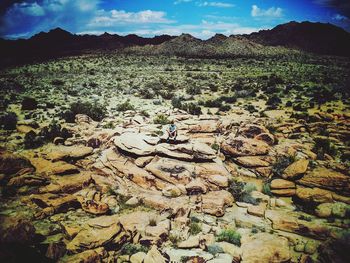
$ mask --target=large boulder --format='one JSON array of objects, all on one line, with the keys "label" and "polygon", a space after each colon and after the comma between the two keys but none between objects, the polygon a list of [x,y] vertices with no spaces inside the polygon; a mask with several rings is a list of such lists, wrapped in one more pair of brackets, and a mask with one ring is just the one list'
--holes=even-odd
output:
[{"label": "large boulder", "polygon": [[288,166],[283,172],[282,177],[285,179],[291,180],[295,179],[300,176],[304,174],[307,170],[309,163],[310,162],[306,159],[301,159],[297,161],[296,161]]},{"label": "large boulder", "polygon": [[87,221],[80,232],[67,244],[67,250],[73,253],[81,252],[88,249],[92,249],[107,245],[113,246],[120,246],[126,242],[130,237],[124,230],[117,217],[115,216],[101,216]]},{"label": "large boulder", "polygon": [[140,156],[150,155],[154,153],[155,151],[155,145],[159,143],[159,138],[155,137],[152,137],[142,133],[132,133],[128,132],[130,133],[124,133],[114,139],[114,143],[118,148],[131,154],[137,155]]},{"label": "large boulder", "polygon": [[281,179],[275,179],[273,180],[272,180],[270,185],[271,187],[271,192],[276,195],[283,196],[294,196],[296,192],[296,187],[295,183],[287,180]]},{"label": "large boulder", "polygon": [[146,263],[155,263],[155,262],[159,263],[163,263],[167,262],[167,261],[163,255],[158,251],[157,246],[153,245],[145,257],[143,262]]},{"label": "large boulder", "polygon": [[304,202],[311,203],[322,203],[333,202],[333,197],[331,192],[323,189],[317,188],[297,187],[296,192],[296,197],[302,201]]},{"label": "large boulder", "polygon": [[80,174],[69,175],[63,176],[51,176],[51,180],[49,185],[45,186],[44,186],[39,189],[40,193],[71,193],[76,192],[80,190],[85,186],[83,185],[88,185],[91,181],[92,183],[91,175],[88,173],[82,173]]},{"label": "large boulder", "polygon": [[267,156],[241,156],[243,157],[239,157],[235,158],[235,161],[245,167],[267,167],[271,165],[271,161],[269,157],[268,159]]},{"label": "large boulder", "polygon": [[262,126],[253,124],[247,124],[244,126],[239,128],[238,133],[240,135],[247,138],[252,138],[254,139],[263,141],[270,145],[273,145],[275,141],[274,137],[269,131],[269,130]]},{"label": "large boulder", "polygon": [[221,150],[225,153],[232,156],[246,156],[263,155],[268,153],[270,148],[268,144],[264,142],[259,140],[241,137],[234,137],[230,136],[223,141],[221,145]]},{"label": "large boulder", "polygon": [[99,248],[87,250],[77,254],[71,255],[67,255],[63,257],[58,260],[58,263],[86,263],[101,262],[108,257],[108,253],[103,247],[99,247]]},{"label": "large boulder", "polygon": [[201,161],[202,160],[211,160],[216,158],[216,156],[215,152],[211,147],[206,144],[198,142],[193,142],[195,143],[179,144],[165,144],[167,143],[160,144],[156,146],[156,153],[160,155],[164,155],[173,158],[191,161],[192,160],[196,161],[197,160]]},{"label": "large boulder", "polygon": [[350,176],[335,171],[324,167],[318,167],[313,170],[305,174],[302,178],[297,181],[300,184],[310,187],[317,187],[334,191],[340,194],[350,195]]},{"label": "large boulder", "polygon": [[74,146],[57,146],[50,148],[48,153],[47,154],[47,158],[53,161],[66,160],[74,160],[81,159],[89,155],[93,152],[93,148],[81,145],[78,145]]},{"label": "large boulder", "polygon": [[278,230],[294,233],[304,236],[312,237],[316,239],[325,239],[335,234],[340,229],[333,227],[329,226],[323,219],[304,220],[300,213],[294,212],[290,212],[286,213],[282,210],[266,210],[265,215],[267,219],[271,220],[273,229]]},{"label": "large boulder", "polygon": [[23,169],[29,168],[34,170],[34,168],[29,160],[24,157],[8,152],[4,151],[0,151],[0,174],[4,174],[6,175],[10,174],[14,174]]},{"label": "large boulder", "polygon": [[250,263],[259,262],[263,263],[278,262],[289,262],[291,258],[291,252],[290,254],[288,239],[284,237],[274,235],[266,233],[260,233],[253,235],[245,240],[241,247],[242,251],[242,263]]},{"label": "large boulder", "polygon": [[202,211],[205,213],[212,214],[210,215],[220,216],[224,215],[226,207],[231,206],[233,205],[234,199],[232,195],[228,192],[224,190],[219,190],[221,191],[212,191],[206,194],[202,195]]},{"label": "large boulder", "polygon": [[1,216],[0,219],[0,233],[1,231],[0,239],[0,243],[17,243],[28,244],[32,243],[33,239],[35,236],[35,228],[31,222],[29,220],[18,217],[12,216]]},{"label": "large boulder", "polygon": [[189,183],[195,171],[195,167],[190,163],[171,159],[158,157],[155,157],[145,168],[146,170],[162,180],[174,184],[182,184],[184,185]]}]

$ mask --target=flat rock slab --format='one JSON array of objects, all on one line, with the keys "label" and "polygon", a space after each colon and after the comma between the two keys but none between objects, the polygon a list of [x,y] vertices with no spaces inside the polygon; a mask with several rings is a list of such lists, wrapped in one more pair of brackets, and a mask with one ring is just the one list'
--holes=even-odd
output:
[{"label": "flat rock slab", "polygon": [[296,182],[309,187],[317,187],[337,192],[337,193],[346,195],[350,196],[350,176],[348,176],[330,169],[323,167],[318,167],[313,170],[305,174],[301,179]]},{"label": "flat rock slab", "polygon": [[234,137],[230,136],[223,141],[221,145],[221,148],[223,152],[229,155],[238,157],[241,156],[247,156],[264,155],[268,153],[270,149],[270,148],[268,144],[260,140],[253,139],[241,137]]},{"label": "flat rock slab", "polygon": [[202,160],[212,160],[216,158],[215,151],[211,147],[206,144],[198,142],[192,142],[194,143],[182,144],[169,144],[163,143],[156,146],[156,153],[160,155],[164,155],[172,158],[191,161]]},{"label": "flat rock slab", "polygon": [[120,149],[129,153],[141,156],[151,155],[155,153],[155,145],[159,143],[159,138],[155,137],[152,137],[142,133],[124,133],[119,136],[117,136],[114,140],[114,144]]},{"label": "flat rock slab", "polygon": [[50,147],[49,152],[47,155],[47,159],[54,161],[72,159],[81,159],[89,155],[93,152],[93,148],[91,147],[87,147],[82,145],[78,145],[76,146],[60,146]]}]

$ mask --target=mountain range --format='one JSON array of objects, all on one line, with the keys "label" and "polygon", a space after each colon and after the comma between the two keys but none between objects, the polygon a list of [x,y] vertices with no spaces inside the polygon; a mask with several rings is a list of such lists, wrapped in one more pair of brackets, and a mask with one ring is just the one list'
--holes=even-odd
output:
[{"label": "mountain range", "polygon": [[116,51],[155,55],[174,55],[192,57],[229,57],[263,55],[268,56],[277,56],[285,53],[308,52],[324,55],[333,55],[350,57],[350,33],[336,26],[329,24],[306,22],[292,22],[279,25],[270,30],[264,30],[246,35],[232,35],[228,37],[219,33],[207,40],[198,39],[188,34],[177,36],[162,35],[151,38],[145,38],[135,35],[122,36],[114,34],[105,33],[101,35],[76,35],[59,28],[54,29],[46,33],[42,32],[28,39],[10,40],[0,39],[0,66],[6,66],[68,55],[75,55],[87,52],[102,51]]}]

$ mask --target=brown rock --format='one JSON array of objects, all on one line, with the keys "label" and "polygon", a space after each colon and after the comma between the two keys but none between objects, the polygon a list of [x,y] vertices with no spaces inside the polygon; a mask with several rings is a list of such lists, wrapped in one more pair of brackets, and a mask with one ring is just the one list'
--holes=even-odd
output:
[{"label": "brown rock", "polygon": [[289,188],[295,189],[296,187],[295,183],[287,180],[281,179],[275,179],[271,181],[271,189],[291,189]]},{"label": "brown rock", "polygon": [[80,253],[68,256],[65,256],[59,259],[58,263],[88,263],[103,262],[103,258],[104,259],[108,257],[108,253],[107,252],[103,247],[99,247],[99,248],[88,250],[85,251]]},{"label": "brown rock", "polygon": [[31,244],[34,238],[35,234],[35,228],[29,220],[18,217],[12,216],[0,216],[0,233],[1,231],[0,239],[0,243],[14,243]]},{"label": "brown rock", "polygon": [[248,263],[257,262],[261,263],[282,262],[287,262],[291,259],[291,255],[289,250],[289,246],[288,239],[284,237],[274,235],[266,233],[259,233],[250,237],[243,243],[241,247],[242,251],[242,263]]},{"label": "brown rock", "polygon": [[270,166],[270,164],[269,162],[264,159],[266,159],[265,156],[242,156],[244,157],[239,157],[235,158],[235,162],[236,161],[240,164],[245,167],[265,167]]},{"label": "brown rock", "polygon": [[336,171],[322,167],[318,167],[304,175],[297,183],[310,187],[317,187],[334,191],[340,194],[350,195],[350,176],[345,175]]},{"label": "brown rock", "polygon": [[29,168],[33,170],[34,170],[34,168],[29,160],[24,157],[8,152],[4,151],[0,151],[0,174],[6,174],[6,175],[10,174],[14,174],[23,169]]},{"label": "brown rock", "polygon": [[309,164],[309,161],[306,159],[301,159],[297,161],[296,161],[287,167],[284,171],[282,175],[283,178],[286,179],[292,180],[295,179],[306,172]]},{"label": "brown rock", "polygon": [[271,192],[272,193],[275,195],[281,196],[288,197],[294,196],[296,193],[296,189],[272,189]]},{"label": "brown rock", "polygon": [[231,136],[222,142],[221,147],[221,148],[223,152],[232,156],[246,156],[263,155],[268,153],[270,148],[265,142],[253,139],[250,139],[242,137],[237,137],[235,138]]},{"label": "brown rock", "polygon": [[234,199],[232,195],[228,192],[224,190],[220,190],[222,191],[212,191],[206,194],[202,195],[202,212],[217,216],[223,216],[225,212],[225,208],[233,205]]},{"label": "brown rock", "polygon": [[329,191],[318,188],[311,188],[297,187],[296,192],[296,196],[303,201],[306,202],[325,203],[334,201],[333,200],[332,193]]}]

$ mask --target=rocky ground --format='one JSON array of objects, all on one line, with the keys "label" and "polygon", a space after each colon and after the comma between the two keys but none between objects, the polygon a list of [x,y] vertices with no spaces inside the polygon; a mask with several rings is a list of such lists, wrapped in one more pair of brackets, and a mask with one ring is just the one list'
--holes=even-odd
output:
[{"label": "rocky ground", "polygon": [[[148,63],[143,64],[146,74],[138,77],[137,61],[123,58],[121,68],[130,69],[126,75],[116,77],[110,71],[104,79],[103,70],[91,73],[93,62],[99,61],[94,57],[86,59],[83,66],[76,62],[81,58],[37,64],[4,71],[0,74],[1,85],[10,90],[1,101],[7,111],[1,122],[0,180],[1,190],[0,219],[0,258],[5,262],[172,262],[243,262],[349,262],[350,188],[349,158],[350,154],[350,119],[348,99],[339,93],[330,98],[329,87],[321,89],[327,93],[316,93],[316,86],[311,90],[307,72],[315,72],[313,77],[318,78],[327,67],[308,64],[303,66],[305,71],[297,73],[304,83],[289,84],[275,76],[251,78],[247,73],[264,74],[271,69],[252,65],[248,70],[243,66],[234,65],[232,72],[219,72],[226,64],[210,64],[210,69],[202,74],[192,68],[186,73],[181,71],[185,66],[178,61],[171,65],[172,71],[156,67],[153,73]],[[172,120],[178,126],[179,134],[176,141],[167,142],[165,129]],[[74,104],[76,100],[95,97],[101,104]],[[153,82],[158,75],[167,83],[167,93]],[[301,67],[279,61],[277,69],[284,73],[287,67],[296,69]],[[216,85],[197,90],[191,89],[193,82],[198,86],[217,81]],[[341,76],[345,72],[333,64],[328,71]],[[319,106],[311,105],[311,96],[320,95]],[[73,76],[69,69],[81,67],[83,71]],[[244,74],[238,82],[231,79],[239,73]],[[50,79],[46,72],[61,72]],[[144,84],[147,79],[147,74],[151,75],[151,85]],[[224,88],[233,85],[234,91]],[[224,96],[219,102],[212,99]],[[100,108],[107,103],[105,112]],[[116,85],[116,93],[110,86]]]}]

